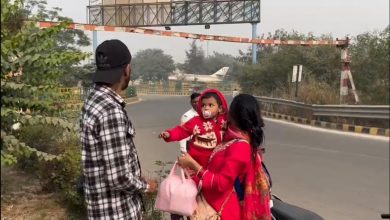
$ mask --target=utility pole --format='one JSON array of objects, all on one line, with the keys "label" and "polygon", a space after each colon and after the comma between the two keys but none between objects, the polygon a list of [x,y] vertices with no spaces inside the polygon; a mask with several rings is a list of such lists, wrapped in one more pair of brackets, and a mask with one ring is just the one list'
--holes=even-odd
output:
[{"label": "utility pole", "polygon": [[[257,44],[252,44],[252,64],[256,64],[257,62]],[[257,36],[257,24],[259,23],[252,23],[252,39],[255,39]]]},{"label": "utility pole", "polygon": [[206,41],[207,50],[206,52],[206,56],[208,59],[209,55],[209,41]]},{"label": "utility pole", "polygon": [[93,40],[93,45],[92,43],[93,47],[93,52],[94,54],[97,47],[97,32],[95,29],[93,32],[92,30],[93,38],[92,36]]}]

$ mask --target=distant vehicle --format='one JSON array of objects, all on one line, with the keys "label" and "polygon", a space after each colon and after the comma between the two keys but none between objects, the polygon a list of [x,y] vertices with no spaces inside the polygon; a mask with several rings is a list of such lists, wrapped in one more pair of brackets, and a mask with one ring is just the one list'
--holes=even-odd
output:
[{"label": "distant vehicle", "polygon": [[187,74],[186,73],[178,72],[177,72],[172,75],[168,77],[168,80],[177,81],[188,81],[207,82],[220,82],[223,80],[229,69],[229,67],[222,67],[221,69],[214,73],[210,75]]}]

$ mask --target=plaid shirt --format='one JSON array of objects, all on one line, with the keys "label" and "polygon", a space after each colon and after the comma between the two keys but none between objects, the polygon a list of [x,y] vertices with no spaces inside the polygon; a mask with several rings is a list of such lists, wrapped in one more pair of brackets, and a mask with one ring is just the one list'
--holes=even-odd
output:
[{"label": "plaid shirt", "polygon": [[80,121],[82,149],[82,162],[85,180],[84,186],[88,215],[88,219],[130,219],[134,220],[141,219],[142,194],[146,189],[146,184],[141,178],[141,173],[139,161],[133,139],[135,132],[124,108],[125,104],[124,100],[115,92],[110,87],[94,85],[91,89],[83,107],[81,121]]}]

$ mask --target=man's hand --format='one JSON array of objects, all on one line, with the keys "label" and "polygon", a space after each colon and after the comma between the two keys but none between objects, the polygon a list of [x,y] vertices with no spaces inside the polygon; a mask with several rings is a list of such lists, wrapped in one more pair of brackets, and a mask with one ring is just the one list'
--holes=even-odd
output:
[{"label": "man's hand", "polygon": [[165,131],[160,133],[159,138],[161,138],[166,139],[170,137],[170,136],[169,132]]},{"label": "man's hand", "polygon": [[148,189],[147,188],[146,193],[153,193],[157,191],[158,184],[156,180],[154,179],[149,179],[148,181],[147,179]]}]

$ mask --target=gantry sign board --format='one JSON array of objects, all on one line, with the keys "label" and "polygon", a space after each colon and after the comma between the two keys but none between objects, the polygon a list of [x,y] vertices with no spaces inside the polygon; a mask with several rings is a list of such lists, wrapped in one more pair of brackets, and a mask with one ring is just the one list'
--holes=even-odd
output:
[{"label": "gantry sign board", "polygon": [[260,0],[213,0],[191,1],[153,0],[90,0],[88,8],[88,24],[126,27],[170,26],[223,24],[246,23],[260,23]]}]

